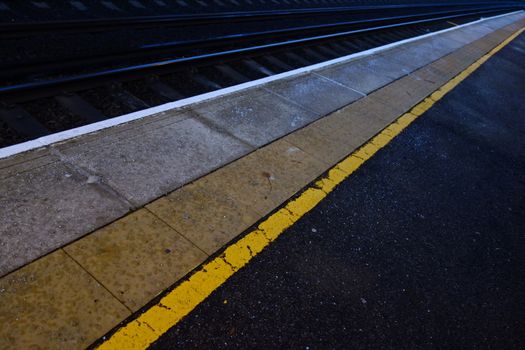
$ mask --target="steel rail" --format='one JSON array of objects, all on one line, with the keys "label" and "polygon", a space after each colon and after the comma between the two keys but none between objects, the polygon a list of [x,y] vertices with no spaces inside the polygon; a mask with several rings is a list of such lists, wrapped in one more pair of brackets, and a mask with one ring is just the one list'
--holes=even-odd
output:
[{"label": "steel rail", "polygon": [[[375,22],[387,22],[403,20],[416,17],[420,18],[445,15],[461,14],[465,10],[453,10],[449,11],[431,12],[407,15],[386,17],[373,18],[360,20],[348,21],[324,24],[298,27],[264,31],[238,35],[228,35],[205,40],[201,40],[178,42],[168,42],[144,45],[140,48],[156,48],[169,47],[167,48],[181,47],[185,49],[197,46],[201,47],[202,44],[218,43],[222,43],[226,40],[245,41],[270,37],[274,38],[277,35],[288,35],[298,33],[308,33],[313,31],[328,30],[344,27],[374,23]],[[478,11],[482,10],[487,11],[492,11],[497,8],[492,7],[487,8],[475,9]]]},{"label": "steel rail", "polygon": [[24,35],[30,33],[37,33],[57,31],[96,31],[112,29],[125,28],[132,26],[136,27],[167,26],[184,26],[202,24],[229,23],[269,19],[279,19],[283,17],[292,18],[315,15],[330,15],[334,13],[343,14],[375,11],[416,9],[452,7],[457,8],[465,7],[470,8],[478,6],[516,6],[516,2],[479,2],[473,3],[461,2],[452,4],[436,3],[424,4],[368,6],[349,6],[303,9],[295,9],[260,11],[248,11],[213,13],[155,16],[133,17],[120,17],[106,19],[30,22],[0,23],[0,36],[13,35]]},{"label": "steel rail", "polygon": [[[289,36],[297,34],[301,34],[305,35],[312,32],[320,33],[344,27],[353,27],[365,25],[372,25],[375,23],[394,23],[412,18],[421,18],[464,13],[465,10],[450,10],[448,11],[430,12],[398,16],[374,18],[307,26],[289,28],[256,32],[235,34],[227,35],[204,39],[189,40],[146,45],[133,49],[109,54],[101,54],[84,57],[72,61],[71,58],[63,60],[45,61],[41,61],[31,64],[10,64],[1,66],[0,77],[12,77],[23,74],[31,74],[43,70],[52,71],[58,68],[62,70],[89,65],[106,63],[168,52],[171,53],[182,52],[192,49],[206,49],[220,45],[229,45],[269,38],[277,39],[283,36]],[[477,9],[481,10],[491,11],[502,8],[500,7],[495,8],[491,6]]]},{"label": "steel rail", "polygon": [[340,38],[352,35],[400,27],[440,21],[457,18],[482,15],[488,13],[501,12],[508,9],[499,9],[501,10],[472,11],[457,15],[442,16],[434,18],[430,18],[406,22],[359,29],[284,41],[229,50],[167,60],[151,63],[129,66],[120,68],[103,70],[97,72],[59,78],[51,80],[26,83],[19,84],[0,88],[0,95],[2,98],[11,96],[15,94],[30,94],[40,90],[46,96],[55,92],[60,92],[72,87],[81,84],[84,88],[87,83],[96,83],[107,82],[117,77],[125,76],[130,79],[137,77],[137,75],[147,72],[157,72],[173,70],[176,66],[184,64],[194,63],[198,61],[206,61],[219,58],[223,59],[241,55],[252,54],[256,54],[262,51],[281,49],[285,47],[293,47],[327,40]]}]

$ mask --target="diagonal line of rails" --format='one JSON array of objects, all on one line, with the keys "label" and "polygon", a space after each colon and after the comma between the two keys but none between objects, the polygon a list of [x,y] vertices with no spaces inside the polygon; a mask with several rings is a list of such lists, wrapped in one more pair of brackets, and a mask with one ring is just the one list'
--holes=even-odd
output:
[{"label": "diagonal line of rails", "polygon": [[[414,25],[470,16],[486,15],[504,11],[509,11],[518,9],[517,5],[491,6],[458,11],[446,11],[426,12],[422,14],[388,17],[383,17],[371,20],[355,21],[318,26],[295,28],[274,32],[260,32],[191,42],[171,43],[165,46],[145,47],[144,50],[154,50],[158,49],[179,52],[190,49],[208,49],[212,47],[218,47],[216,51],[140,64],[108,69],[102,69],[88,73],[68,75],[37,81],[33,81],[0,87],[0,99],[10,102],[51,95],[66,90],[76,90],[117,79],[133,79],[145,74],[162,74],[181,66],[189,64],[198,64],[216,60],[227,59],[258,54],[262,52],[295,47],[350,36],[356,34],[389,29],[397,27]],[[70,63],[69,67],[82,66],[93,64],[100,64],[96,57]],[[256,41],[262,39],[278,39],[278,41],[262,43]],[[247,44],[249,45],[231,48],[232,44]],[[123,58],[117,55],[109,57],[114,60]],[[39,64],[39,69],[50,68]],[[308,35],[303,37],[294,37],[294,35]],[[326,33],[329,29],[338,31]]]},{"label": "diagonal line of rails", "polygon": [[277,10],[257,11],[245,11],[173,15],[134,17],[126,17],[106,19],[74,20],[38,22],[0,23],[0,36],[14,36],[57,31],[63,32],[90,31],[102,31],[111,29],[130,28],[146,28],[162,26],[190,26],[200,24],[233,23],[271,19],[292,19],[315,16],[328,16],[335,13],[343,14],[383,13],[387,11],[433,9],[445,8],[458,10],[482,6],[489,7],[514,6],[516,2],[459,2],[455,3],[404,4],[373,6],[349,6]]},{"label": "diagonal line of rails", "polygon": [[[0,76],[19,74],[33,74],[44,70],[49,71],[59,68],[63,70],[69,68],[82,67],[86,65],[98,64],[137,57],[142,57],[153,54],[168,52],[175,53],[197,48],[202,49],[225,45],[239,44],[255,40],[274,39],[294,35],[306,35],[310,33],[318,34],[344,28],[347,32],[349,28],[361,28],[379,23],[383,25],[388,24],[402,23],[416,18],[421,19],[465,14],[465,10],[448,11],[428,12],[412,15],[391,16],[315,25],[295,27],[275,30],[269,30],[211,37],[207,39],[185,40],[148,44],[121,52],[116,52],[109,55],[105,54],[93,55],[89,57],[84,57],[73,61],[69,60],[42,61],[31,64],[10,64],[2,66],[4,72],[0,71]],[[483,11],[491,11],[495,9],[492,5],[487,8],[483,7]]]}]

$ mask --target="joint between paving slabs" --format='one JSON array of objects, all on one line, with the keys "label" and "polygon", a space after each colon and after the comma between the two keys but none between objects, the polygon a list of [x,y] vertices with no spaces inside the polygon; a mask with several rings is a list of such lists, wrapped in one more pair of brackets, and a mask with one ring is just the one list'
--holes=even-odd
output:
[{"label": "joint between paving slabs", "polygon": [[95,172],[88,168],[84,168],[84,167],[70,160],[65,156],[57,149],[53,147],[50,147],[50,153],[58,157],[60,161],[73,171],[87,178],[87,183],[91,184],[110,194],[114,196],[123,204],[130,210],[138,209],[142,205],[132,201],[128,199],[121,193],[105,180],[103,176],[99,176]]},{"label": "joint between paving slabs", "polygon": [[[297,107],[306,112],[311,113],[316,116],[319,116],[319,112],[311,109],[300,104],[277,92],[273,91],[269,88],[263,87],[262,89],[266,92],[279,98],[296,107]],[[317,119],[311,122],[296,130],[295,130],[291,132],[297,131],[322,118],[332,113],[332,112],[329,113],[320,117],[317,117]],[[356,102],[357,100],[354,101],[349,103],[350,104]],[[362,98],[362,97],[358,99],[358,100]],[[287,135],[283,135],[283,137],[285,136]],[[340,107],[343,108],[345,107]]]},{"label": "joint between paving slabs", "polygon": [[320,78],[331,82],[332,83],[345,88],[352,91],[362,95],[362,97],[366,97],[368,95],[358,90],[343,84],[334,80],[319,73],[315,71],[313,71],[309,73]]},{"label": "joint between paving slabs", "polygon": [[117,302],[123,306],[128,310],[130,315],[134,314],[133,313],[133,309],[132,311],[127,305],[120,301],[118,297],[100,281],[88,270],[79,262],[71,255],[65,250],[67,249],[60,248],[61,251],[70,259],[84,271],[95,281],[107,291]]},{"label": "joint between paving slabs", "polygon": [[[236,141],[247,147],[251,151],[247,153],[253,152],[258,147],[251,144],[245,140],[238,137],[226,129],[200,114],[199,112],[192,109],[188,109],[192,116],[194,118],[204,125],[212,130],[225,135],[232,138]],[[222,167],[228,164],[226,164],[219,166]],[[245,156],[244,154],[239,157]]]},{"label": "joint between paving slabs", "polygon": [[208,257],[211,255],[205,251],[195,243],[191,240],[184,234],[171,225],[159,216],[154,212],[145,207],[142,208],[147,211],[157,219],[166,225],[178,234],[183,238],[194,246],[198,249]]}]

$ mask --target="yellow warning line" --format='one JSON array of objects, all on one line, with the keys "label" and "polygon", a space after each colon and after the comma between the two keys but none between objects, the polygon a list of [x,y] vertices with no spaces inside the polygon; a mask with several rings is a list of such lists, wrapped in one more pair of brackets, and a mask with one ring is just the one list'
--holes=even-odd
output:
[{"label": "yellow warning line", "polygon": [[311,210],[321,201],[339,184],[354,172],[380,149],[386,145],[404,129],[485,62],[525,30],[525,27],[515,33],[499,45],[466,69],[412,109],[409,113],[404,114],[355,152],[329,170],[327,175],[318,181],[265,220],[256,229],[225,249],[221,255],[209,262],[161,299],[159,303],[148,309],[142,314],[119,329],[107,340],[100,345],[97,349],[144,349],[175,325],[220,286],[304,215]]}]

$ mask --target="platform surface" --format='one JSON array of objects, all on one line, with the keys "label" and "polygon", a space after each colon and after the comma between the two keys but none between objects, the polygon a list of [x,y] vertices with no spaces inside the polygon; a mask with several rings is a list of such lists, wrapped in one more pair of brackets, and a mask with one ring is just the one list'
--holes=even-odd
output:
[{"label": "platform surface", "polygon": [[[525,25],[523,12],[490,19],[326,65],[213,96],[183,108],[170,109],[147,117],[0,160],[0,220],[9,224],[0,227],[0,324],[10,325],[0,329],[0,348],[22,348],[44,345],[49,348],[85,348],[126,319],[131,320],[105,343],[96,343],[103,348],[129,348],[129,343],[114,343],[122,335],[136,334],[134,345],[142,349],[152,342],[246,264],[306,212],[311,209],[339,183],[393,138],[514,37]],[[192,302],[171,296],[170,289],[180,294],[186,283],[194,283]],[[206,265],[223,275],[209,277]],[[430,189],[419,188],[418,195],[424,198]],[[471,92],[474,96],[491,91],[479,89]],[[194,282],[204,276],[210,279],[205,283]],[[456,126],[467,127],[468,119],[461,123]],[[167,301],[179,306],[168,307]],[[405,187],[412,194],[416,189]]]}]

